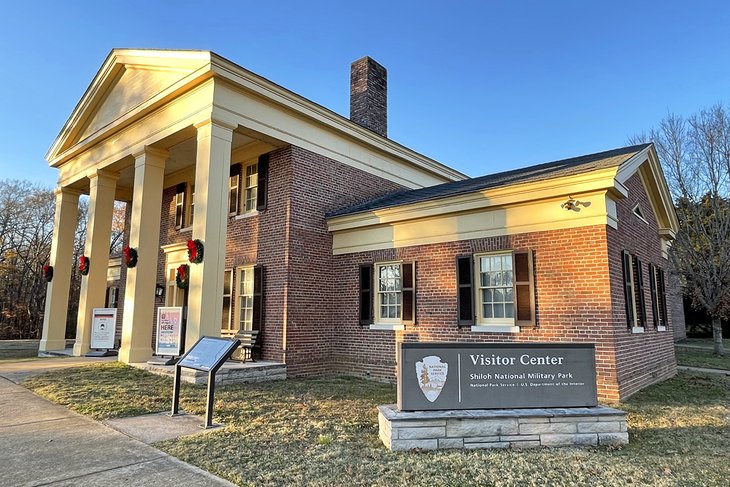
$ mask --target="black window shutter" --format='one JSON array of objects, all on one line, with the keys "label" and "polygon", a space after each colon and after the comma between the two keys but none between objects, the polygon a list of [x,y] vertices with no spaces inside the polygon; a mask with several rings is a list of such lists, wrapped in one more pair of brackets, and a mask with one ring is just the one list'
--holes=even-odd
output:
[{"label": "black window shutter", "polygon": [[517,326],[535,326],[536,322],[535,317],[535,300],[534,277],[532,251],[519,251],[514,253],[515,273],[515,317]]},{"label": "black window shutter", "polygon": [[415,322],[416,299],[415,286],[415,280],[416,266],[415,262],[407,262],[402,264],[402,270],[403,274],[402,279],[402,321],[405,323],[414,324]]},{"label": "black window shutter", "polygon": [[263,329],[264,319],[264,269],[262,265],[258,265],[254,267],[254,278],[252,324],[252,329],[261,331]]},{"label": "black window shutter", "polygon": [[641,260],[635,256],[633,257],[634,269],[634,287],[636,295],[636,300],[638,307],[637,309],[638,313],[639,326],[644,327],[646,326],[646,313],[645,296],[643,280],[643,266]]},{"label": "black window shutter", "polygon": [[373,321],[373,295],[372,291],[373,283],[373,266],[368,264],[366,265],[361,265],[359,269],[359,321],[361,325],[371,324]]},{"label": "black window shutter", "polygon": [[110,295],[113,289],[114,288],[108,287],[105,294],[105,302],[104,307],[106,308],[110,307]]},{"label": "black window shutter", "polygon": [[624,285],[625,309],[627,322],[627,326],[631,329],[634,325],[633,302],[633,289],[631,278],[631,256],[625,249],[622,254],[623,281]]},{"label": "black window shutter", "polygon": [[658,306],[657,283],[657,274],[656,269],[654,265],[650,263],[648,266],[649,270],[650,291],[653,321],[653,325],[656,329],[660,324],[660,319]]},{"label": "black window shutter", "polygon": [[230,175],[231,177],[235,176],[239,176],[241,173],[241,163],[237,163],[230,166]]},{"label": "black window shutter", "polygon": [[657,279],[658,283],[658,288],[660,307],[660,313],[661,321],[660,325],[664,326],[668,326],[668,317],[666,297],[665,278],[663,269],[657,269],[658,273]]},{"label": "black window shutter", "polygon": [[472,255],[466,256],[457,256],[456,261],[457,285],[457,318],[459,326],[468,326],[474,324],[474,299],[473,276],[473,264]]},{"label": "black window shutter", "polygon": [[113,290],[113,306],[114,308],[118,308],[119,294],[119,289],[118,287],[114,287]]},{"label": "black window shutter", "polygon": [[260,211],[266,208],[267,204],[268,181],[269,165],[269,154],[264,154],[260,156],[259,155],[257,168],[258,172],[257,204],[256,209]]}]

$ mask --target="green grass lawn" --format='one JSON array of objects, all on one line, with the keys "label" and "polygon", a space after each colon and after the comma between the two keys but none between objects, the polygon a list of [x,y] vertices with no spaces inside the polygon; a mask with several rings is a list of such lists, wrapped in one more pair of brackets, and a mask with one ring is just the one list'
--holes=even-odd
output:
[{"label": "green grass lawn", "polygon": [[[240,485],[395,486],[495,485],[544,486],[582,485],[597,486],[650,485],[655,486],[727,486],[730,475],[730,377],[683,373],[677,377],[639,393],[620,406],[629,413],[630,445],[622,448],[576,448],[492,451],[388,452],[377,438],[376,405],[395,402],[395,389],[391,386],[353,378],[300,379],[268,383],[233,385],[217,389],[214,421],[226,424],[220,431],[158,443],[156,447]],[[27,380],[25,385],[39,394],[95,418],[126,416],[169,409],[172,381],[115,363],[108,363],[53,372]],[[180,404],[188,413],[203,414],[205,388],[183,385]]]},{"label": "green grass lawn", "polygon": [[675,349],[676,353],[677,363],[680,365],[730,370],[730,349],[727,349],[728,356],[717,356],[710,350],[691,349],[678,346]]},{"label": "green grass lawn", "polygon": [[[712,350],[713,348],[713,338],[686,338],[681,341],[676,343],[677,346],[680,346],[684,344],[696,346],[700,346]],[[730,338],[723,338],[723,345],[726,350],[730,351]]]}]

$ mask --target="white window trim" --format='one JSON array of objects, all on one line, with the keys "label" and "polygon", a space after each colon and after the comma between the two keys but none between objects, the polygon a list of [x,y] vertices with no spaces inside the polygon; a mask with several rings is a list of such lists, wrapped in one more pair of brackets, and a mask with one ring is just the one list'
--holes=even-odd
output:
[{"label": "white window trim", "polygon": [[632,333],[636,334],[640,334],[645,333],[645,327],[635,326],[633,327],[632,328]]},{"label": "white window trim", "polygon": [[520,327],[515,325],[506,325],[488,324],[483,325],[471,325],[471,332],[486,333],[520,333]]},{"label": "white window trim", "polygon": [[259,210],[254,210],[245,213],[239,214],[234,217],[234,220],[241,220],[245,219],[250,218],[259,214]]},{"label": "white window trim", "polygon": [[[241,176],[239,184],[239,196],[238,215],[247,215],[255,212],[258,213],[257,208],[259,181],[259,175],[258,160],[242,164],[241,172]],[[256,166],[256,185],[249,187],[248,184],[248,169],[253,166]],[[255,188],[256,190],[256,196],[253,200],[253,208],[246,210],[246,204],[248,200],[248,192]]]},{"label": "white window trim", "polygon": [[[232,303],[234,306],[232,329],[236,331],[240,330],[240,302],[239,300],[240,296],[241,272],[243,271],[250,272],[252,281],[253,281],[254,265],[235,266],[234,283],[235,287],[232,294]],[[253,298],[254,292],[253,287],[251,295]]]},{"label": "white window trim", "polygon": [[474,296],[476,307],[476,324],[471,327],[471,331],[478,332],[495,332],[516,333],[520,333],[520,327],[516,325],[516,317],[511,318],[482,318],[483,310],[481,296],[480,258],[485,256],[510,255],[512,261],[513,283],[513,315],[516,314],[516,300],[515,277],[514,273],[515,269],[514,252],[510,251],[501,251],[485,252],[474,254]]},{"label": "white window trim", "polygon": [[635,216],[648,225],[649,223],[642,214],[643,214],[643,211],[640,205],[641,204],[637,202],[637,204],[633,207],[632,212]]},{"label": "white window trim", "polygon": [[[374,301],[373,306],[374,309],[373,324],[370,325],[370,329],[379,330],[400,330],[404,329],[403,320],[402,321],[403,309],[402,289],[403,281],[403,261],[390,261],[386,262],[378,262],[373,265],[373,278],[374,282],[373,297]],[[400,268],[400,276],[401,288],[399,292],[401,296],[400,305],[401,316],[398,318],[380,318],[380,303],[379,280],[379,268],[385,266],[392,266],[397,264]]]},{"label": "white window trim", "polygon": [[374,323],[368,326],[370,330],[396,331],[400,331],[405,330],[405,325],[401,323],[400,324],[396,323]]},{"label": "white window trim", "polygon": [[660,332],[665,332],[667,331],[667,327],[664,325],[658,325],[657,327],[657,331]]}]

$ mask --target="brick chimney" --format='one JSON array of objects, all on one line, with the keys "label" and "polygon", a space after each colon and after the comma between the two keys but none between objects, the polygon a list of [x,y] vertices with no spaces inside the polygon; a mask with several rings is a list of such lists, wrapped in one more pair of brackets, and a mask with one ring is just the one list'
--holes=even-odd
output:
[{"label": "brick chimney", "polygon": [[385,68],[371,58],[367,56],[352,63],[351,68],[350,101],[350,120],[387,138],[387,72]]}]

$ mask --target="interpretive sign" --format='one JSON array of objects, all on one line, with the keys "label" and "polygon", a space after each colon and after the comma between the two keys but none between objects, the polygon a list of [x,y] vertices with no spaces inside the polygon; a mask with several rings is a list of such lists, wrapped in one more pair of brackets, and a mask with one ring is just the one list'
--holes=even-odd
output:
[{"label": "interpretive sign", "polygon": [[180,355],[181,335],[183,312],[183,307],[159,307],[157,315],[157,336],[155,354],[163,356],[175,356]]},{"label": "interpretive sign", "polygon": [[182,367],[208,372],[208,386],[205,428],[212,428],[212,413],[214,401],[215,381],[215,375],[218,370],[237,348],[241,343],[239,339],[230,340],[204,336],[197,341],[180,359],[176,364],[173,387],[173,398],[171,416],[179,414],[179,396]]},{"label": "interpretive sign", "polygon": [[399,350],[398,371],[398,409],[407,411],[422,410],[564,407],[588,407],[597,405],[597,397],[594,344],[550,344],[544,343],[502,344],[448,343],[402,343]]},{"label": "interpretive sign", "polygon": [[217,364],[225,361],[236,348],[238,340],[232,341],[227,339],[208,337],[202,337],[181,359],[178,363],[179,366],[204,371],[211,371]]},{"label": "interpretive sign", "polygon": [[90,347],[94,349],[112,349],[115,345],[115,337],[117,308],[93,308],[92,313],[92,325]]}]

